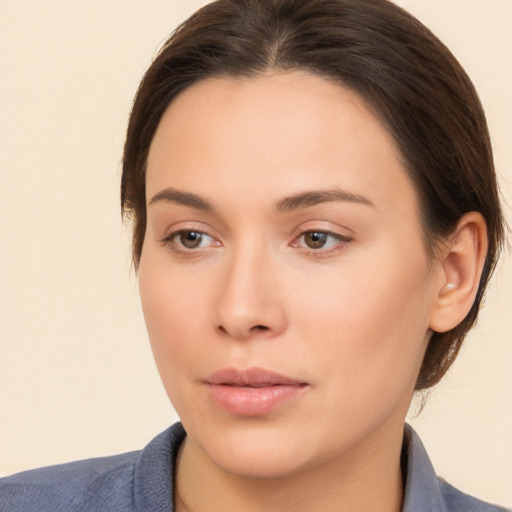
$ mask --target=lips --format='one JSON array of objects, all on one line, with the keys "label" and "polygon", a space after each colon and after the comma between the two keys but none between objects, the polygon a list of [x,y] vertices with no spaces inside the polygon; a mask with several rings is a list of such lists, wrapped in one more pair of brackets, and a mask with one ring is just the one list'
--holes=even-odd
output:
[{"label": "lips", "polygon": [[307,383],[272,371],[256,367],[251,367],[243,370],[232,368],[223,369],[212,374],[205,381],[211,398],[215,404],[224,410],[232,414],[244,416],[255,416],[267,414],[299,396],[308,385]]}]

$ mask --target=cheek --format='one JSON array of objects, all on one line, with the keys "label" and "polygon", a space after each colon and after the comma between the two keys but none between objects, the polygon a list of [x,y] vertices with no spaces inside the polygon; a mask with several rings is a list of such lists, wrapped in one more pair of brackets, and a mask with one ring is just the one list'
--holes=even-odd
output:
[{"label": "cheek", "polygon": [[428,299],[430,283],[426,261],[422,252],[415,255],[409,252],[407,258],[397,259],[395,250],[395,261],[388,259],[386,264],[375,264],[376,259],[358,260],[357,264],[348,264],[342,272],[332,272],[323,279],[317,280],[315,288],[304,283],[302,293],[293,295],[297,322],[297,335],[309,342],[310,358],[320,366],[323,374],[328,375],[337,386],[342,385],[354,390],[373,392],[393,386],[400,388],[415,380],[424,353],[430,307]]},{"label": "cheek", "polygon": [[139,284],[142,307],[149,337],[157,366],[164,382],[171,376],[186,370],[196,357],[199,349],[197,342],[203,339],[200,333],[200,321],[198,317],[198,312],[205,311],[205,304],[207,300],[207,294],[204,286],[200,286],[200,280],[190,279],[189,273],[184,274],[177,269],[170,269],[166,259],[154,255],[148,250],[141,259],[139,270]]},{"label": "cheek", "polygon": [[205,338],[200,331],[199,312],[205,312],[205,290],[194,286],[198,283],[183,278],[179,272],[169,270],[167,265],[158,263],[156,258],[147,257],[145,261],[141,260],[139,271],[139,280],[141,300],[147,329],[155,362],[167,395],[182,420],[187,418],[187,412],[191,409],[190,404],[194,403],[196,411],[200,411],[192,390],[193,379],[200,370],[197,365],[203,360],[199,355],[205,352],[201,344]]}]

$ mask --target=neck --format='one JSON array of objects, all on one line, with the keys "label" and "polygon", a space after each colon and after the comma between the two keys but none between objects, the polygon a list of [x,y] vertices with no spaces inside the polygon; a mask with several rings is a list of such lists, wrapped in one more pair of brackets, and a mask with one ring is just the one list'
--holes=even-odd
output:
[{"label": "neck", "polygon": [[339,456],[289,475],[269,478],[256,478],[231,474],[216,466],[201,449],[187,437],[183,443],[177,461],[175,493],[175,507],[177,512],[210,512],[214,503],[214,509],[229,512],[306,512],[320,510],[324,512],[399,512],[402,506],[403,486],[400,459],[402,436],[401,430],[399,435],[370,440]]}]

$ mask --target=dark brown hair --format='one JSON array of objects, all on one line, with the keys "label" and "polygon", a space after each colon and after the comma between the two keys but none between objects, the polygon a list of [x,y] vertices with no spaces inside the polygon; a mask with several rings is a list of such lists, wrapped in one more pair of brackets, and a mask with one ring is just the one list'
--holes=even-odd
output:
[{"label": "dark brown hair", "polygon": [[454,56],[431,32],[412,16],[387,0],[218,0],[203,7],[177,28],[164,45],[144,76],[134,101],[125,143],[121,189],[122,213],[133,221],[133,259],[136,269],[140,260],[146,225],[145,171],[149,148],[162,115],[173,99],[194,82],[213,76],[255,76],[270,70],[306,70],[335,81],[357,92],[383,121],[394,138],[410,178],[419,197],[423,229],[428,253],[432,257],[440,240],[452,233],[459,219],[467,212],[480,211],[487,223],[489,246],[484,269],[476,299],[467,317],[451,331],[432,335],[419,376],[416,389],[425,389],[437,383],[455,359],[465,336],[476,320],[482,298],[503,242],[504,228],[486,120],[474,86]]}]

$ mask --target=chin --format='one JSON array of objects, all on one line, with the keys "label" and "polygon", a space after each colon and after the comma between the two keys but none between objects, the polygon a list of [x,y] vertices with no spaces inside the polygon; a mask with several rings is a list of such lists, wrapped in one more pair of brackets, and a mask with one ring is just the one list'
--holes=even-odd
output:
[{"label": "chin", "polygon": [[285,477],[295,473],[311,464],[310,457],[307,452],[309,447],[308,436],[301,435],[301,430],[296,427],[277,425],[273,422],[261,418],[255,421],[237,421],[230,425],[223,424],[219,425],[211,424],[206,432],[201,428],[187,430],[196,444],[200,447],[202,452],[219,468],[228,473],[242,477],[257,478],[274,478]]},{"label": "chin", "polygon": [[235,443],[232,446],[222,450],[211,449],[208,455],[217,466],[226,472],[240,477],[258,479],[270,479],[283,478],[298,473],[306,467],[312,465],[306,456],[304,461],[300,456],[298,447],[292,448],[285,446],[274,447],[272,446],[252,448],[238,447]]}]

